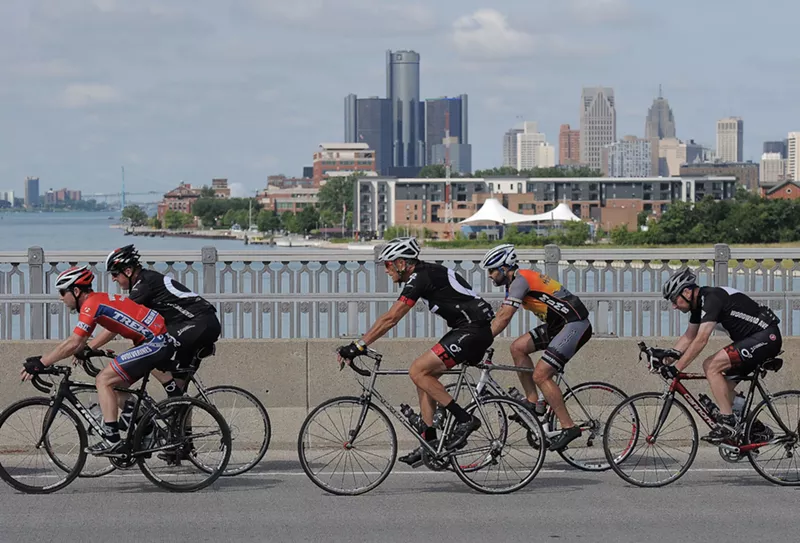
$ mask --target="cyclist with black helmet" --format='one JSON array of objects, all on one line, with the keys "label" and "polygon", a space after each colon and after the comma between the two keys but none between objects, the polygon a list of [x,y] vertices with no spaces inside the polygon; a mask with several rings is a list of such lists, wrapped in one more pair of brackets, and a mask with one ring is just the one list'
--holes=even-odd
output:
[{"label": "cyclist with black helmet", "polygon": [[[399,298],[385,314],[379,317],[367,333],[359,340],[338,349],[340,359],[350,360],[364,353],[367,346],[375,342],[398,323],[421,298],[431,311],[441,316],[451,328],[432,349],[419,356],[411,365],[409,375],[417,388],[422,418],[427,425],[424,438],[428,441],[436,440],[436,432],[432,425],[436,403],[444,406],[456,418],[456,424],[446,445],[448,450],[463,447],[469,435],[481,426],[480,420],[466,412],[448,393],[438,379],[445,371],[460,363],[478,363],[492,343],[491,322],[494,315],[490,305],[475,292],[466,280],[453,270],[439,264],[419,261],[420,246],[414,237],[391,239],[380,253],[378,260],[395,283],[406,283]],[[421,463],[422,451],[421,447],[398,459],[416,468]]]},{"label": "cyclist with black helmet", "polygon": [[93,291],[92,286],[94,275],[88,266],[70,268],[57,276],[55,285],[64,304],[70,309],[79,312],[79,320],[71,335],[51,352],[43,356],[31,357],[25,363],[21,375],[24,380],[30,379],[46,367],[78,353],[84,349],[87,340],[98,324],[114,337],[118,334],[134,342],[135,347],[118,355],[96,377],[97,394],[104,421],[104,439],[96,444],[86,448],[86,452],[97,455],[114,455],[122,445],[119,434],[117,394],[113,387],[121,385],[130,386],[156,367],[170,360],[175,353],[173,341],[168,335],[165,321],[159,313],[135,302],[129,298],[121,298],[117,295]]},{"label": "cyclist with black helmet", "polygon": [[763,362],[778,355],[781,349],[782,341],[778,318],[768,307],[760,305],[746,294],[729,287],[699,287],[694,273],[687,267],[672,275],[664,284],[662,290],[663,297],[671,302],[674,308],[690,315],[688,328],[674,347],[683,355],[672,365],[666,365],[659,369],[665,378],[672,379],[690,365],[706,346],[709,338],[718,324],[728,333],[733,343],[703,360],[703,370],[720,411],[718,426],[701,439],[714,443],[718,443],[734,435],[737,422],[733,410],[734,390],[738,382],[735,378],[753,372]]},{"label": "cyclist with black helmet", "polygon": [[[162,372],[171,370],[177,375],[192,362],[195,354],[201,347],[211,347],[219,338],[221,330],[215,307],[203,298],[176,280],[157,271],[143,268],[139,254],[133,244],[111,251],[104,264],[113,279],[123,290],[129,290],[129,298],[135,302],[155,310],[164,317],[169,332],[176,342],[175,363],[159,368]],[[182,395],[185,382],[180,379],[174,380],[170,374],[154,372],[154,376],[161,382],[170,397]],[[109,332],[103,332],[91,342],[91,348],[98,348],[112,340],[114,335]]]},{"label": "cyclist with black helmet", "polygon": [[537,385],[559,420],[562,430],[550,443],[549,450],[556,451],[561,450],[582,434],[580,427],[575,424],[566,408],[561,390],[553,379],[557,372],[562,372],[566,364],[591,338],[592,330],[588,311],[580,299],[551,277],[534,270],[519,269],[516,250],[512,244],[503,244],[488,251],[479,265],[485,269],[496,286],[505,286],[506,297],[492,324],[492,332],[494,337],[504,331],[520,306],[531,311],[545,323],[516,339],[511,346],[512,359],[517,367],[535,368],[530,354],[537,351],[544,351],[532,374],[519,371],[518,377],[533,410],[540,415],[544,414],[545,406],[537,397]]}]

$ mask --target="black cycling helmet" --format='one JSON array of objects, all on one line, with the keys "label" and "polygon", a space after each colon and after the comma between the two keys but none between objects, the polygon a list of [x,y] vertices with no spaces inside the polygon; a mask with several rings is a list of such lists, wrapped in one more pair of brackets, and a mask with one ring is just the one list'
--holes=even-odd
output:
[{"label": "black cycling helmet", "polygon": [[140,255],[132,244],[114,250],[107,256],[105,264],[106,270],[108,272],[120,272],[124,269],[129,267],[134,268],[141,267],[139,259]]},{"label": "black cycling helmet", "polygon": [[677,298],[684,290],[684,289],[697,286],[697,280],[695,275],[688,267],[678,271],[669,278],[664,284],[662,288],[662,294],[664,298],[674,303]]}]

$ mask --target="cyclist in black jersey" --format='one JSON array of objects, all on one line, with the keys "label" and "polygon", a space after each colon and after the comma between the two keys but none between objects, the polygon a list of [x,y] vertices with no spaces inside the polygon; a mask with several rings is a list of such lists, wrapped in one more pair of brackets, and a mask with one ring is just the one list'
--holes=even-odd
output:
[{"label": "cyclist in black jersey", "polygon": [[[440,315],[451,329],[434,347],[417,358],[410,367],[409,374],[417,389],[420,402],[421,415],[427,426],[424,437],[428,441],[436,439],[436,431],[432,426],[434,413],[437,402],[453,414],[457,422],[446,445],[448,449],[464,447],[468,436],[481,425],[480,420],[469,414],[453,400],[439,380],[443,372],[459,363],[478,363],[493,342],[491,322],[494,316],[491,306],[476,293],[465,279],[450,269],[438,264],[419,261],[420,249],[416,239],[410,237],[391,240],[377,257],[395,283],[406,283],[399,297],[390,310],[379,318],[361,339],[338,349],[340,359],[351,360],[364,352],[366,347],[380,338],[400,321],[421,298],[431,312]],[[419,448],[398,459],[414,467],[420,464],[423,450]]]},{"label": "cyclist in black jersey", "polygon": [[[196,352],[203,347],[212,347],[221,334],[221,326],[214,306],[206,300],[173,278],[153,270],[143,269],[140,260],[140,256],[132,244],[110,252],[106,260],[106,269],[122,289],[130,291],[129,295],[130,299],[158,312],[165,319],[168,332],[176,341],[177,350],[173,361],[170,365],[157,368],[163,372],[170,371],[177,375],[191,363]],[[170,397],[183,394],[184,380],[165,373],[154,372],[154,376],[160,381]],[[101,333],[91,343],[90,348],[99,348],[113,339],[114,335],[109,333]]]},{"label": "cyclist in black jersey", "polygon": [[781,349],[782,341],[778,318],[768,307],[762,306],[744,293],[730,287],[699,287],[694,274],[687,267],[673,275],[664,285],[662,291],[663,297],[671,302],[674,308],[690,315],[688,328],[674,348],[683,354],[673,365],[660,368],[663,376],[670,379],[689,366],[705,347],[711,334],[718,324],[729,333],[732,343],[704,360],[703,369],[714,397],[717,401],[720,412],[717,426],[703,439],[716,444],[730,437],[735,433],[736,421],[732,408],[735,387],[738,383],[735,377],[749,374],[763,362],[778,355]]}]

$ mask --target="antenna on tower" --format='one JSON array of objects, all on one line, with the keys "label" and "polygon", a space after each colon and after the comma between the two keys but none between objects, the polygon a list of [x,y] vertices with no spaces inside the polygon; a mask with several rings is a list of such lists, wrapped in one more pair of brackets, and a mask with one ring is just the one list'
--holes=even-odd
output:
[{"label": "antenna on tower", "polygon": [[659,84],[659,88],[658,97],[659,99],[663,98],[662,91],[662,86],[663,85]]},{"label": "antenna on tower", "polygon": [[449,111],[445,111],[445,178],[446,188],[445,192],[446,196],[445,213],[445,221],[448,226],[449,235],[451,240],[454,239],[454,230],[452,220],[452,193],[450,179],[451,175],[450,152],[450,116]]}]

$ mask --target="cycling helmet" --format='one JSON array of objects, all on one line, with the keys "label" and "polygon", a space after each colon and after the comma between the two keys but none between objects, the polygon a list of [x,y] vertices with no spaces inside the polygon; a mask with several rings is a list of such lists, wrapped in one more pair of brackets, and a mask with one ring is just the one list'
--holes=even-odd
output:
[{"label": "cycling helmet", "polygon": [[513,244],[504,244],[496,247],[487,252],[480,264],[481,269],[490,270],[502,267],[503,266],[514,267],[517,263],[517,255]]},{"label": "cycling helmet", "polygon": [[89,268],[89,266],[81,266],[79,267],[72,267],[59,274],[55,283],[55,287],[60,290],[72,289],[72,287],[91,288],[94,278],[94,274]]},{"label": "cycling helmet", "polygon": [[125,268],[130,267],[140,267],[139,254],[132,244],[114,250],[106,257],[105,267],[108,272],[120,271]]},{"label": "cycling helmet", "polygon": [[679,294],[683,292],[684,289],[696,286],[696,275],[688,268],[684,268],[671,276],[664,284],[662,288],[662,294],[665,299],[672,301],[677,298]]},{"label": "cycling helmet", "polygon": [[378,262],[390,262],[399,258],[412,259],[418,259],[420,252],[420,247],[417,241],[414,237],[403,237],[394,239],[388,242],[381,252],[378,257]]}]

